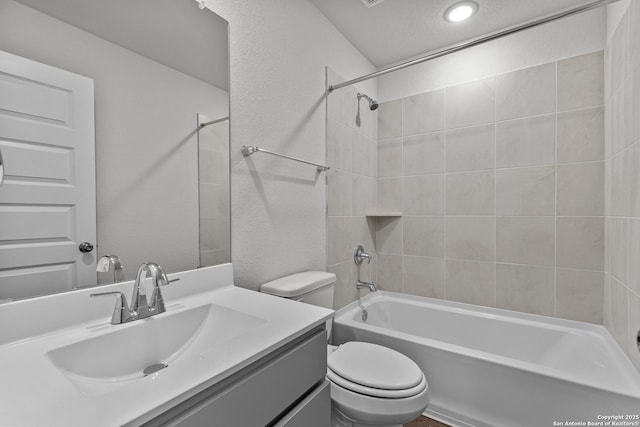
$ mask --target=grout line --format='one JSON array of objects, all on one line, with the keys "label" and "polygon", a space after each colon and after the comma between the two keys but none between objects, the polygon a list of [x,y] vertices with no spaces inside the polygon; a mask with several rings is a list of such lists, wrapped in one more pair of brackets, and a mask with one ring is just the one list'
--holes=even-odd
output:
[{"label": "grout line", "polygon": [[498,134],[497,113],[497,77],[494,81],[494,125],[494,292],[493,299],[494,307],[498,307],[498,256],[497,258],[498,240],[497,207],[497,169]]},{"label": "grout line", "polygon": [[[402,134],[400,154],[401,158],[401,181],[400,185],[402,186],[401,195],[401,211],[405,210],[404,209],[404,172],[405,168],[404,161],[404,151],[405,131],[404,127],[405,107],[404,97],[401,102],[401,136]],[[400,230],[401,250],[400,267],[400,271],[401,277],[400,277],[402,293],[405,291],[404,276],[404,222],[403,218],[399,218],[400,222]]]},{"label": "grout line", "polygon": [[443,110],[443,127],[445,128],[443,142],[444,146],[443,153],[443,161],[444,163],[442,169],[445,173],[442,173],[442,189],[443,187],[442,195],[443,217],[443,257],[444,261],[443,282],[443,297],[446,301],[448,299],[447,266],[448,261],[447,254],[447,206],[446,202],[447,198],[447,184],[446,180],[447,162],[448,134],[446,129],[447,125],[447,90],[443,90],[443,102],[442,106]]},{"label": "grout line", "polygon": [[557,298],[558,293],[557,272],[558,267],[557,263],[558,251],[558,168],[559,170],[558,161],[558,73],[559,61],[555,61],[555,66],[554,70],[555,76],[555,91],[554,95],[555,99],[554,141],[554,161],[555,167],[554,188],[555,192],[554,197],[554,241],[554,254],[553,261],[554,265],[553,290],[553,312],[555,317],[559,317]]}]

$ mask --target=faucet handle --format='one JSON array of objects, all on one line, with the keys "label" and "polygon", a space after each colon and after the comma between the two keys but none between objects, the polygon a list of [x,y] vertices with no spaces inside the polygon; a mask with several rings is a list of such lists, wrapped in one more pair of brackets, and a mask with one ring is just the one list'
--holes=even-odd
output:
[{"label": "faucet handle", "polygon": [[89,294],[91,298],[97,297],[110,296],[116,296],[117,298],[116,305],[113,312],[111,320],[111,324],[119,324],[128,322],[135,319],[135,313],[130,310],[125,296],[122,292],[116,291],[110,292],[105,292]]},{"label": "faucet handle", "polygon": [[160,287],[169,285],[169,284],[180,280],[180,278],[169,280],[164,272],[160,267],[161,272],[159,280],[157,282],[157,286],[154,287],[151,297],[151,308],[158,313],[162,313],[166,310],[162,293]]},{"label": "faucet handle", "polygon": [[372,257],[371,255],[365,252],[363,246],[359,245],[354,248],[354,261],[357,265],[361,265],[366,257],[368,264],[370,264]]}]

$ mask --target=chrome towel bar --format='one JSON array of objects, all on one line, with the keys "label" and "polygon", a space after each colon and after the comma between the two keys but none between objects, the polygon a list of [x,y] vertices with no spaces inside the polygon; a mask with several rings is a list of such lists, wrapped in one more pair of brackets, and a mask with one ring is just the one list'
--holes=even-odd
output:
[{"label": "chrome towel bar", "polygon": [[254,146],[243,146],[241,150],[242,154],[246,157],[251,155],[257,152],[260,152],[272,155],[291,160],[311,165],[316,167],[319,172],[323,172],[328,170],[331,168],[328,166],[319,164],[312,162],[289,156],[277,153]]}]

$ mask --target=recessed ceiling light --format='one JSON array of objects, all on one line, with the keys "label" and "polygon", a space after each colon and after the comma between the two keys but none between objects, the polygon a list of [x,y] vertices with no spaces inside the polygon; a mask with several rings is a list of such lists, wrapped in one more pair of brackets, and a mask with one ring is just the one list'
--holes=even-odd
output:
[{"label": "recessed ceiling light", "polygon": [[471,17],[477,12],[478,8],[478,4],[472,1],[463,1],[454,4],[447,9],[444,14],[444,19],[449,22],[454,23],[461,22]]}]

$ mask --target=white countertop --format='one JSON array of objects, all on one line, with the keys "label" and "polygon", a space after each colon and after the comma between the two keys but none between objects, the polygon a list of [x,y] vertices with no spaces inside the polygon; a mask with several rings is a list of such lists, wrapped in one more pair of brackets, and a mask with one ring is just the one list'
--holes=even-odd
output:
[{"label": "white countertop", "polygon": [[[249,365],[286,343],[320,325],[332,316],[332,311],[267,295],[233,286],[232,267],[230,264],[170,275],[170,278],[181,277],[180,281],[163,290],[167,311],[155,318],[209,303],[262,319],[255,327],[221,344],[199,344],[197,353],[179,356],[166,368],[146,377],[107,384],[74,380],[57,369],[47,355],[49,351],[88,337],[98,336],[128,325],[113,325],[109,323],[114,301],[108,298],[107,310],[102,303],[90,310],[79,308],[75,324],[68,319],[67,309],[75,304],[92,306],[94,300],[87,295],[97,289],[75,291],[71,293],[0,305],[0,329],[14,329],[11,333],[0,332],[0,426],[91,426],[136,425],[148,420]],[[131,283],[105,286],[98,291],[120,289],[129,291]],[[19,322],[25,318],[22,314],[25,310],[37,320],[21,328]],[[59,309],[57,317],[51,309],[52,304]],[[96,309],[100,318],[92,318]],[[121,350],[126,351],[126,342]]]}]

